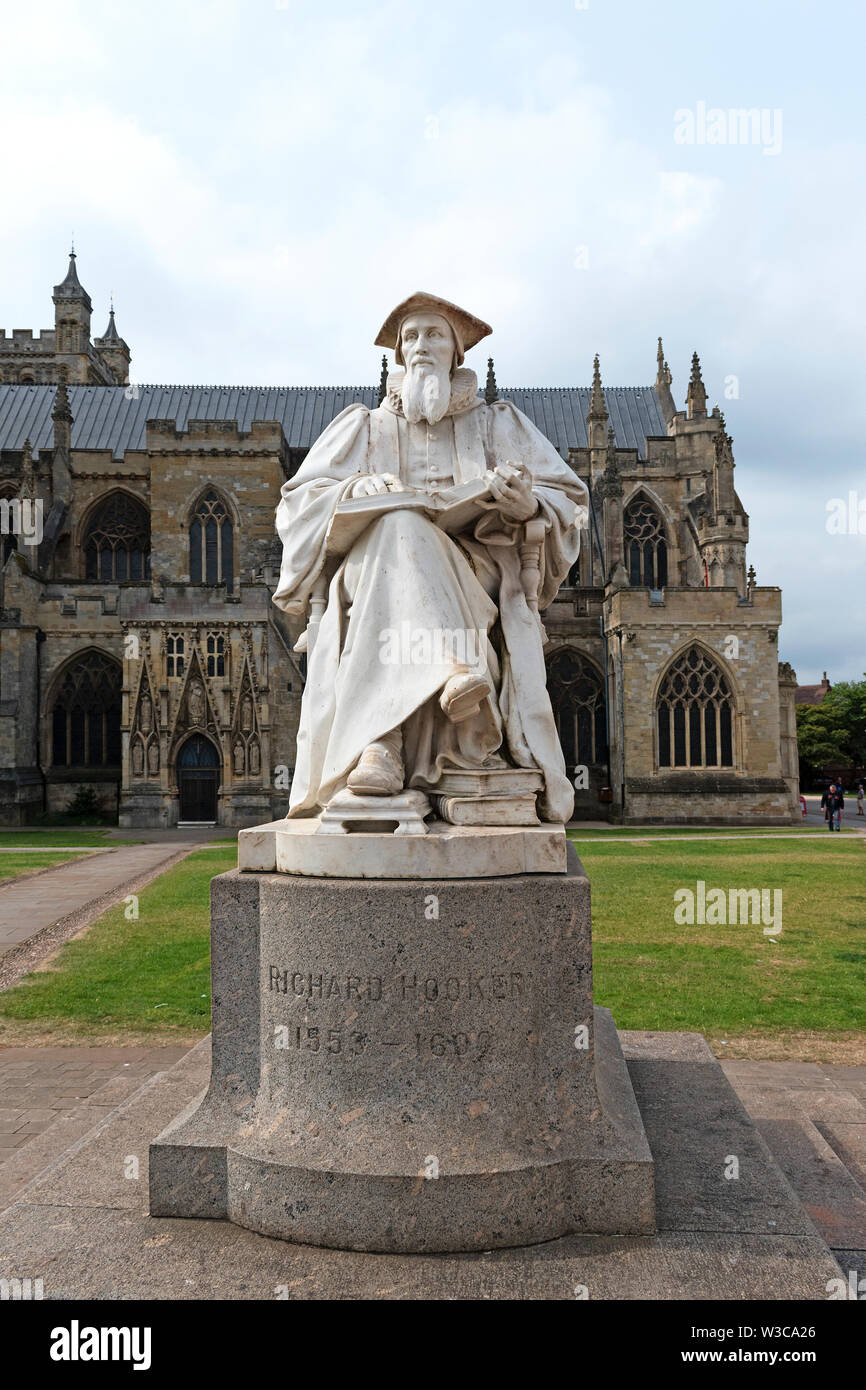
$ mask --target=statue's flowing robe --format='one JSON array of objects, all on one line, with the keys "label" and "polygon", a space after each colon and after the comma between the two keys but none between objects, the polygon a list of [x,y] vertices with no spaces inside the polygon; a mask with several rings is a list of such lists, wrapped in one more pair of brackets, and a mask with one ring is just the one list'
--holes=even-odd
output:
[{"label": "statue's flowing robe", "polygon": [[[548,698],[541,626],[523,594],[519,548],[523,526],[507,522],[493,506],[456,540],[446,534],[424,515],[403,509],[369,525],[344,558],[326,556],[326,532],[337,504],[350,495],[359,475],[391,473],[407,481],[407,424],[394,391],[376,411],[355,403],[337,416],[316,441],[298,472],[282,488],[275,522],[284,549],[275,603],[293,618],[306,617],[312,589],[327,563],[328,599],[308,666],[288,815],[312,815],[340,790],[367,744],[402,726],[407,775],[411,786],[433,790],[444,768],[511,766],[541,770],[545,780],[538,808],[543,819],[559,822],[569,819],[574,800]],[[545,528],[540,567],[539,609],[549,605],[577,556],[587,497],[585,487],[534,425],[507,400],[489,406],[472,392],[448,411],[454,484],[465,482],[508,460],[526,465]],[[487,647],[481,656],[494,690],[477,715],[455,725],[439,709],[438,696],[454,667],[445,654],[418,662],[383,662],[383,633],[453,631],[480,632]]]}]

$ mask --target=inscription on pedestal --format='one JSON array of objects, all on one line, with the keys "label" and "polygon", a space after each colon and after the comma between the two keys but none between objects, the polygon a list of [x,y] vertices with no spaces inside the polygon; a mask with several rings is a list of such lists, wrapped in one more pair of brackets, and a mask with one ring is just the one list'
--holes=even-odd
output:
[{"label": "inscription on pedestal", "polygon": [[378,1002],[386,998],[403,1002],[470,1001],[501,1000],[521,998],[526,991],[527,981],[523,972],[511,970],[496,973],[440,976],[402,973],[385,982],[380,976],[345,974],[330,974],[326,971],[293,970],[271,964],[269,968],[268,990],[301,998],[327,1000],[336,999]]},{"label": "inscription on pedestal", "polygon": [[[302,1021],[274,1022],[279,1016],[271,1006],[267,1011],[273,1023],[275,1050],[350,1061],[364,1057],[402,1053],[405,1058],[421,1061],[452,1060],[482,1061],[496,1041],[496,1033],[484,1016],[492,1010],[497,1018],[500,1004],[507,1009],[530,996],[531,977],[524,971],[509,969],[451,974],[403,971],[387,977],[344,971],[337,974],[323,967],[297,968],[270,963],[266,969],[265,996],[272,1006],[285,998],[291,1011],[302,1010]],[[460,1020],[447,1019],[439,1029],[418,1026],[438,1011],[453,1015],[457,1005]],[[324,1026],[317,1021],[320,1008],[329,1014]],[[455,1020],[467,1025],[455,1029]],[[342,1017],[335,1013],[342,1004]]]}]

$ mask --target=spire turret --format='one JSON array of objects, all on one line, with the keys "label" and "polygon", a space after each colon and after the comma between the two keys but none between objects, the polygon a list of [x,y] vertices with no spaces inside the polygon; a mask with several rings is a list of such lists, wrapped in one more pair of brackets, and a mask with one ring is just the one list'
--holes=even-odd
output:
[{"label": "spire turret", "polygon": [[64,280],[55,286],[53,296],[56,304],[58,299],[77,300],[86,305],[88,314],[92,312],[92,303],[88,294],[81,284],[77,273],[76,256],[73,245],[69,255],[69,265]]},{"label": "spire turret", "polygon": [[104,342],[108,341],[115,342],[121,341],[117,330],[115,320],[115,311],[112,299],[109,315],[109,322],[102,340]]},{"label": "spire turret", "polygon": [[89,296],[80,283],[76,266],[76,256],[74,248],[70,251],[69,266],[65,279],[54,287],[53,298],[55,309],[55,341],[58,363],[67,368],[70,380],[86,384],[90,379],[89,359],[91,354],[91,325],[92,303]]},{"label": "spire turret", "polygon": [[100,338],[95,339],[94,343],[104,363],[118,384],[128,384],[131,355],[128,345],[119,333],[116,326],[113,295],[110,301],[109,321],[105,334]]}]

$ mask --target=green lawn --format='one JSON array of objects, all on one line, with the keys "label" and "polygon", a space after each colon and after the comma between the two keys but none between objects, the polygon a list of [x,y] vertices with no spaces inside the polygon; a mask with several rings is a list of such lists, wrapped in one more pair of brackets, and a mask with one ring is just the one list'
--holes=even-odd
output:
[{"label": "green lawn", "polygon": [[0,995],[0,1041],[8,1043],[11,1036],[49,1041],[166,1041],[174,1034],[190,1040],[209,1031],[210,1009],[208,886],[212,876],[237,866],[237,848],[231,841],[225,849],[197,851],[140,891],[138,920],[127,920],[123,904],[108,910],[87,933],[65,945],[46,969],[27,976],[19,985]]},{"label": "green lawn", "polygon": [[[750,1055],[796,1055],[834,1060],[827,1043],[852,1048],[866,1046],[866,844],[859,838],[756,840],[743,834],[719,840],[632,843],[602,835],[577,847],[592,883],[596,1003],[610,1007],[621,1028],[698,1031],[746,1056],[752,1043],[765,1047]],[[0,1041],[185,1041],[202,1035],[209,1027],[208,888],[210,877],[235,866],[237,846],[231,840],[218,848],[199,850],[140,892],[138,920],[126,920],[123,906],[108,911],[88,933],[65,946],[47,968],[0,996]],[[695,888],[699,879],[709,888],[781,889],[783,930],[777,938],[764,935],[763,924],[678,925],[674,918],[676,889]],[[787,1039],[793,1051],[766,1051]],[[845,1060],[862,1060],[849,1050]]]},{"label": "green lawn", "polygon": [[[581,826],[568,829],[568,837],[576,840],[602,838],[638,838],[662,836],[687,837],[701,836],[714,838],[718,837],[781,836],[787,837],[809,834],[831,833],[826,827],[822,830],[819,825],[798,823],[794,825],[760,828],[728,826],[648,826],[644,827],[622,826]],[[856,825],[843,825],[841,833],[854,833]]]},{"label": "green lawn", "polygon": [[[0,882],[37,869],[43,869],[75,859],[86,858],[86,855],[59,852],[53,853],[29,853],[25,851],[0,854]],[[0,911],[2,911],[2,899],[0,899]]]},{"label": "green lawn", "polygon": [[[829,838],[825,841],[751,840],[744,835],[733,845],[724,840],[641,845],[592,842],[576,846],[592,883],[596,1002],[611,1008],[619,1027],[660,1030],[695,1030],[717,1039],[796,1031],[838,1036],[866,1031],[866,846],[860,838]],[[782,890],[782,933],[776,937],[765,936],[762,925],[678,925],[674,917],[676,889],[695,888],[699,879],[709,888],[765,888]]]},{"label": "green lawn", "polygon": [[0,848],[34,847],[45,846],[91,847],[97,848],[108,847],[122,843],[130,844],[142,842],[132,838],[109,838],[108,830],[101,828],[61,827],[39,828],[28,827],[23,829],[8,829],[0,830]]}]

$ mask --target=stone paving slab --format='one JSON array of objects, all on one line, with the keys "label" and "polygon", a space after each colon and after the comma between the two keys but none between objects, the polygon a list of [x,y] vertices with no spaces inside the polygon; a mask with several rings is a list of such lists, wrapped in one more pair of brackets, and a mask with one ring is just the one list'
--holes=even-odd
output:
[{"label": "stone paving slab", "polygon": [[186,1053],[186,1048],[0,1047],[0,1208],[8,1203],[44,1165],[64,1152],[73,1141],[89,1131],[155,1073],[170,1067]]},{"label": "stone paving slab", "polygon": [[657,1237],[569,1237],[542,1245],[473,1255],[402,1256],[361,1254],[294,1245],[262,1237],[226,1222],[155,1219],[143,1212],[104,1207],[35,1206],[22,1201],[0,1223],[0,1277],[43,1278],[45,1298],[187,1300],[562,1300],[657,1300],[826,1299],[829,1282],[840,1278],[840,1268],[815,1237],[722,1236],[711,1233],[665,1233]]},{"label": "stone paving slab", "polygon": [[723,1059],[720,1064],[733,1085],[754,1085],[762,1082],[780,1090],[793,1090],[797,1089],[816,1090],[825,1088],[850,1089],[852,1085],[866,1085],[866,1065],[854,1066],[846,1064],[736,1059]]},{"label": "stone paving slab", "polygon": [[[156,1075],[23,1191],[19,1200],[0,1217],[0,1277],[42,1277],[46,1298],[245,1299],[575,1299],[584,1287],[591,1299],[826,1299],[828,1282],[841,1272],[770,1158],[701,1038],[694,1035],[628,1034],[623,1041],[652,1120],[663,1228],[656,1237],[570,1237],[533,1247],[471,1255],[403,1256],[350,1253],[289,1244],[257,1235],[225,1222],[158,1219],[147,1215],[147,1144],[207,1083],[210,1058],[206,1041],[188,1053],[171,1071]],[[722,1182],[717,1173],[717,1150],[731,1142],[751,1143],[754,1173],[744,1186]],[[662,1145],[664,1104],[676,1093],[682,1101],[672,1119],[673,1137]],[[137,1179],[125,1177],[130,1156],[139,1158]],[[769,1212],[778,1214],[775,1228],[765,1221]],[[707,1196],[718,1185],[715,1204]]]},{"label": "stone paving slab", "polygon": [[866,1122],[849,1123],[826,1120],[815,1122],[818,1129],[842,1161],[850,1174],[866,1193]]},{"label": "stone paving slab", "polygon": [[828,1141],[807,1118],[760,1120],[756,1122],[777,1163],[797,1192],[803,1207],[830,1247],[835,1250],[866,1248],[866,1195]]},{"label": "stone paving slab", "polygon": [[723,1064],[726,1073],[810,1217],[845,1271],[855,1269],[864,1276],[862,1252],[866,1245],[866,1066],[755,1062],[736,1059]]},{"label": "stone paving slab", "polygon": [[[291,1298],[574,1298],[572,1285],[591,1282],[593,1298],[825,1297],[825,1281],[851,1270],[866,1278],[866,1253],[860,1188],[866,1166],[866,1106],[855,1120],[866,1067],[726,1060],[722,1069],[738,1095],[718,1086],[719,1070],[699,1035],[621,1034],[659,1170],[660,1235],[653,1238],[574,1237],[532,1249],[477,1256],[399,1257],[349,1254],[285,1245],[220,1222],[157,1221],[146,1214],[147,1142],[205,1087],[209,1073],[208,1040],[194,1048],[0,1047],[0,1129],[19,1135],[17,1148],[0,1151],[0,1208],[15,1203],[14,1226],[0,1225],[0,1256],[15,1229],[11,1250],[36,1255],[63,1280],[65,1293],[81,1297],[268,1298],[285,1282]],[[722,1189],[718,1162],[735,1147],[756,1172],[731,1206],[731,1183]],[[212,1269],[219,1260],[238,1263],[240,1273]],[[699,1112],[703,1126],[700,1146],[691,1139]],[[128,1178],[130,1157],[137,1161],[139,1178]],[[758,1123],[750,1135],[743,1106]],[[828,1238],[839,1263],[829,1267]],[[88,1259],[100,1266],[101,1274],[87,1273]],[[813,1130],[804,1146],[803,1125]]]}]

